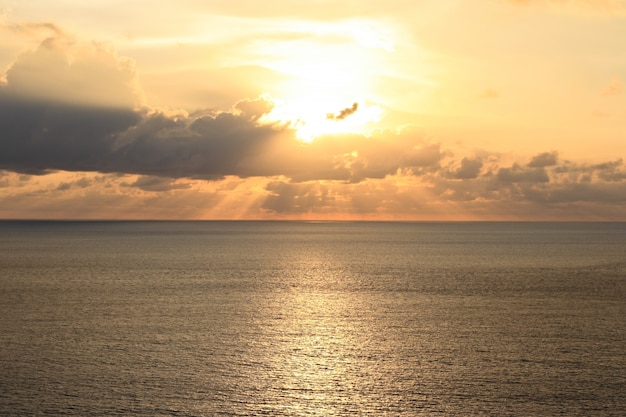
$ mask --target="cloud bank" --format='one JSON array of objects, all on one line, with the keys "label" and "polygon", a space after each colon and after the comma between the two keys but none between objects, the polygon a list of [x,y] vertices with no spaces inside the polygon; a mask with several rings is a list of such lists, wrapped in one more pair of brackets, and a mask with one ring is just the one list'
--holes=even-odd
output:
[{"label": "cloud bank", "polygon": [[[0,168],[24,173],[41,174],[55,170],[152,175],[175,178],[194,178],[215,179],[230,175],[243,177],[283,175],[299,181],[324,179],[329,180],[360,181],[369,178],[381,178],[403,168],[423,169],[437,164],[442,156],[438,146],[425,143],[413,135],[381,134],[366,138],[358,135],[329,136],[305,145],[296,138],[294,129],[287,124],[260,122],[261,117],[272,110],[273,104],[268,98],[246,99],[236,103],[230,111],[172,112],[142,106],[132,65],[97,45],[68,52],[67,46],[47,39],[36,51],[24,54],[9,69],[6,75],[7,83],[0,88]],[[333,116],[340,121],[355,112],[359,107],[357,103]]]},{"label": "cloud bank", "polygon": [[[54,25],[23,26],[19,30],[43,30],[53,34],[35,50],[21,54],[8,69],[0,89],[0,195],[4,204],[0,216],[12,216],[25,206],[39,215],[107,217],[101,206],[117,206],[115,216],[132,217],[140,208],[146,217],[237,218],[308,218],[436,219],[457,217],[473,219],[560,218],[626,219],[626,170],[621,159],[592,163],[563,160],[558,150],[542,151],[524,159],[478,149],[457,153],[415,128],[373,131],[369,136],[357,134],[325,135],[308,144],[297,139],[294,125],[265,119],[274,107],[271,97],[244,98],[228,109],[191,112],[147,107],[132,63],[99,44],[77,44]],[[340,121],[359,111],[358,102],[327,117]],[[68,204],[81,210],[67,211]]]}]

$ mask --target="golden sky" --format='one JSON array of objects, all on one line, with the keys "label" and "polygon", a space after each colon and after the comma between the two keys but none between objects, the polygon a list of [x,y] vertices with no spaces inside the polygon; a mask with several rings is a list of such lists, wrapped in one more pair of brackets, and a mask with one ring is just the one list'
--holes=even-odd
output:
[{"label": "golden sky", "polygon": [[354,219],[397,220],[626,220],[626,0],[398,0],[376,1],[276,0],[272,2],[225,0],[130,1],[0,0],[0,218],[127,219]]}]

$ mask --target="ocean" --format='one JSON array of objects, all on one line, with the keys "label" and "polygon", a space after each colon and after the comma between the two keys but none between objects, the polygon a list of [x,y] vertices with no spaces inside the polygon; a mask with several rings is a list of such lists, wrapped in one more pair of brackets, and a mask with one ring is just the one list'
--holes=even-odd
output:
[{"label": "ocean", "polygon": [[464,416],[623,416],[626,409],[626,223],[574,223],[268,222],[123,222],[1,221],[0,230],[0,416],[60,415],[69,416]]}]

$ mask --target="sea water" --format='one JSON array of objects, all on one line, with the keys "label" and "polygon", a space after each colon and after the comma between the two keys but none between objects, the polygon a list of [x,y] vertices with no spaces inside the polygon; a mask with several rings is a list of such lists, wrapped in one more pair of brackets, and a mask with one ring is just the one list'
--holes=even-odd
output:
[{"label": "sea water", "polygon": [[626,223],[429,223],[293,222],[25,222],[0,222],[0,415],[151,416],[322,416],[513,415],[622,416],[626,408]]}]

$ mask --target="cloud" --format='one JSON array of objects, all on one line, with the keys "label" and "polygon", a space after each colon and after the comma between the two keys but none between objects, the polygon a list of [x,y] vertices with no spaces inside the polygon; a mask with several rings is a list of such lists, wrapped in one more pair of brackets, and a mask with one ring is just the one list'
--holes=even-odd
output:
[{"label": "cloud", "polygon": [[114,135],[129,128],[139,121],[140,116],[131,110],[94,108],[32,101],[8,97],[0,92],[0,130],[2,134],[0,141],[0,167],[24,173],[40,174],[50,170],[93,170],[106,171],[103,161],[109,154],[114,141]]},{"label": "cloud", "polygon": [[461,166],[457,170],[453,172],[453,178],[460,179],[470,179],[477,178],[483,165],[483,161],[479,158],[471,159],[467,158],[463,158],[461,162]]},{"label": "cloud", "polygon": [[122,183],[122,185],[129,187],[136,187],[141,189],[141,190],[153,192],[160,192],[176,190],[187,189],[191,188],[191,185],[187,183],[180,183],[173,179],[166,178],[147,176],[141,176],[131,183]]},{"label": "cloud", "polygon": [[[1,215],[32,212],[34,216],[106,217],[107,206],[116,211],[113,217],[194,218],[262,217],[283,216],[334,218],[344,215],[371,218],[457,218],[462,214],[472,218],[493,218],[499,214],[530,218],[561,217],[569,209],[580,217],[587,211],[598,218],[624,218],[626,172],[621,158],[594,164],[565,160],[559,151],[540,152],[522,159],[482,151],[467,155],[429,139],[425,132],[415,129],[373,131],[369,136],[357,134],[326,135],[306,144],[297,139],[294,125],[265,120],[274,105],[270,96],[233,100],[233,107],[189,112],[147,107],[143,100],[133,63],[99,44],[78,44],[51,27],[34,25],[29,29],[50,35],[37,49],[20,55],[6,72],[6,82],[0,88],[0,183]],[[357,102],[331,116],[339,121],[359,110]]]},{"label": "cloud", "polygon": [[508,168],[500,168],[497,173],[497,178],[500,182],[509,184],[516,183],[546,183],[550,180],[546,171],[542,168],[525,168],[516,164]]},{"label": "cloud", "polygon": [[[264,122],[262,117],[272,110],[274,104],[268,96],[239,100],[230,111],[173,112],[142,106],[141,93],[132,62],[97,44],[80,44],[68,42],[62,38],[50,38],[42,43],[37,49],[20,55],[5,74],[7,82],[0,90],[0,168],[31,174],[41,174],[55,170],[134,174],[175,178],[193,178],[216,179],[231,175],[242,177],[257,176],[286,176],[300,182],[321,179],[356,182],[371,178],[382,178],[404,168],[411,169],[417,176],[437,165],[443,155],[439,145],[424,143],[421,136],[408,133],[385,132],[369,137],[358,135],[330,135],[305,145],[297,139],[294,128],[286,124]],[[358,102],[333,116],[340,120],[358,111]]]},{"label": "cloud", "polygon": [[[357,183],[349,183],[333,181],[296,183],[283,179],[269,182],[266,189],[269,193],[262,206],[265,211],[281,216],[323,217],[343,212],[344,218],[364,216],[371,219],[384,218],[410,218],[433,219],[457,218],[461,215],[473,219],[574,219],[578,218],[607,219],[624,219],[623,205],[626,200],[626,172],[620,160],[591,165],[579,164],[569,161],[550,166],[535,168],[520,163],[504,164],[496,153],[484,157],[481,172],[477,175],[459,182],[446,167],[442,167],[426,176],[418,177],[401,173],[377,179],[370,179]],[[479,159],[465,157],[466,166],[478,166]]]},{"label": "cloud", "polygon": [[[288,217],[295,216],[306,218],[311,215],[322,218],[341,219],[359,218],[363,216],[375,219],[403,219],[419,213],[423,216],[430,215],[426,196],[416,187],[406,188],[398,185],[396,177],[379,178],[358,183],[332,182],[322,182],[295,183],[284,180],[278,180],[268,183],[266,188],[270,193],[264,201],[262,208],[271,215],[275,215]],[[336,207],[342,207],[339,212]]]},{"label": "cloud", "polygon": [[276,213],[282,214],[307,213],[313,211],[319,211],[322,207],[331,208],[334,202],[333,197],[329,195],[329,187],[323,184],[315,183],[291,183],[283,181],[276,181],[268,183],[265,189],[270,192],[263,204],[263,209]]},{"label": "cloud", "polygon": [[94,182],[93,179],[87,177],[83,177],[76,180],[62,182],[57,186],[56,190],[61,191],[68,190],[77,187],[82,188],[86,188],[92,186]]},{"label": "cloud", "polygon": [[[0,218],[109,219],[113,218],[136,219],[177,219],[210,218],[236,219],[244,215],[253,215],[259,211],[264,195],[251,192],[259,188],[256,179],[244,180],[229,178],[214,182],[187,180],[178,183],[168,179],[160,179],[164,183],[171,181],[178,185],[187,184],[185,187],[166,187],[166,191],[145,190],[137,186],[128,186],[136,182],[147,184],[149,180],[134,175],[102,174],[86,172],[57,172],[42,176],[35,176],[26,182],[19,180],[20,174],[6,173],[5,177],[13,185],[9,188],[0,188]],[[80,182],[90,182],[88,187],[80,187]]]},{"label": "cloud", "polygon": [[244,177],[285,175],[299,181],[324,179],[354,182],[370,178],[381,178],[403,168],[412,169],[416,175],[435,167],[443,156],[440,145],[424,143],[420,136],[387,132],[367,138],[360,135],[338,135],[321,138],[308,145],[296,140],[295,133],[289,126],[258,123],[261,116],[272,107],[270,103],[261,99],[243,101],[237,104],[235,112],[205,112],[173,114],[158,110],[94,107],[28,99],[6,93],[0,89],[0,128],[4,134],[0,139],[0,168],[39,175],[51,170],[113,172],[179,178],[194,178],[217,179],[229,175]]},{"label": "cloud", "polygon": [[[227,177],[218,181],[183,180],[161,177],[116,174],[78,173],[58,172],[43,176],[29,176],[6,172],[0,174],[1,215],[7,217],[112,218],[229,218],[406,219],[545,220],[564,219],[626,220],[626,214],[623,209],[626,197],[626,171],[621,159],[594,164],[582,164],[566,160],[543,168],[530,168],[526,162],[506,163],[503,155],[482,152],[480,158],[483,165],[477,177],[460,180],[451,176],[450,166],[463,166],[450,152],[425,175],[415,176],[409,169],[380,178],[371,178],[356,182],[337,180],[314,180],[297,182],[285,177],[253,177],[247,178]],[[534,170],[543,170],[550,180],[546,182],[533,181],[503,182],[497,175],[501,169],[524,175]],[[468,161],[476,161],[478,157],[464,157]]]},{"label": "cloud", "polygon": [[0,24],[0,28],[2,28],[19,35],[41,38],[41,36],[52,39],[59,38],[71,39],[71,36],[67,33],[59,26],[52,22],[21,22],[23,23]]},{"label": "cloud", "polygon": [[626,202],[626,182],[618,183],[591,183],[559,184],[547,189],[526,189],[524,192],[525,199],[532,202],[549,203],[553,204],[557,203],[561,204],[565,203],[584,202],[605,203],[620,204]]},{"label": "cloud", "polygon": [[246,118],[250,120],[255,121],[259,120],[263,115],[270,113],[273,108],[273,103],[269,97],[259,97],[255,99],[245,99],[238,102],[234,107],[238,111]]},{"label": "cloud", "polygon": [[[270,123],[263,121],[263,116],[272,110],[274,104],[268,96],[239,100],[230,111],[173,112],[141,106],[141,95],[132,62],[99,45],[74,45],[60,42],[44,42],[37,50],[21,54],[7,72],[7,84],[0,87],[0,168],[30,174],[42,174],[54,170],[136,174],[159,177],[217,179],[232,175],[241,177],[260,176],[286,176],[295,181],[330,180],[357,182],[370,178],[381,178],[407,168],[416,176],[436,169],[444,155],[439,144],[424,142],[422,134],[414,132],[380,132],[371,136],[341,134],[322,137],[307,145],[296,139],[294,128],[285,123]],[[359,108],[356,102],[352,107],[342,110],[337,117],[347,117]]]},{"label": "cloud", "polygon": [[401,166],[405,166],[415,168],[425,168],[437,166],[439,162],[444,156],[441,150],[441,144],[425,144],[423,145],[416,145],[408,152],[406,154],[404,162]]},{"label": "cloud", "polygon": [[201,114],[185,117],[172,118],[163,113],[156,113],[145,116],[139,123],[127,131],[124,136],[124,144],[102,159],[101,170],[108,172],[120,172],[153,175],[176,178],[182,177],[197,178],[218,178],[228,175],[264,175],[262,171],[247,170],[244,162],[245,158],[253,158],[263,152],[275,139],[279,132],[269,125],[258,125],[246,115],[239,115],[224,112],[216,114]]},{"label": "cloud", "polygon": [[583,182],[597,182],[601,181],[612,182],[619,182],[626,179],[626,170],[623,169],[623,160],[619,159],[614,161],[609,161],[597,164],[576,164],[572,162],[568,162],[561,166],[555,167],[554,174],[562,176],[568,176],[570,181]]},{"label": "cloud", "polygon": [[17,175],[13,172],[0,170],[0,188],[7,187],[16,188],[20,188],[26,185],[30,181],[31,177],[30,175],[22,174]]},{"label": "cloud", "polygon": [[540,168],[548,166],[552,166],[557,164],[558,156],[558,152],[545,152],[534,156],[531,160],[527,165],[529,167],[536,168]]},{"label": "cloud", "polygon": [[234,172],[240,159],[254,152],[264,140],[272,137],[275,132],[271,126],[259,126],[255,121],[272,106],[262,99],[237,103],[237,113],[199,114],[170,116],[163,112],[137,107],[138,98],[132,65],[97,45],[70,49],[69,45],[44,42],[37,50],[21,55],[7,72],[7,83],[0,88],[0,167],[25,173],[43,173],[49,170],[117,172],[170,176],[220,176]]},{"label": "cloud", "polygon": [[11,186],[11,181],[10,183],[9,177],[6,172],[2,171],[0,171],[0,188],[8,187]]},{"label": "cloud", "polygon": [[442,198],[455,201],[510,201],[558,204],[571,202],[604,203],[616,204],[625,200],[623,192],[626,182],[626,173],[622,160],[610,161],[598,164],[580,164],[568,161],[556,164],[556,152],[546,152],[533,157],[526,166],[516,163],[508,166],[501,164],[496,155],[490,156],[490,164],[485,173],[467,181],[449,181],[443,174],[435,179],[433,189]]},{"label": "cloud", "polygon": [[356,102],[350,107],[346,108],[342,110],[337,114],[331,113],[326,114],[326,119],[331,120],[342,120],[349,116],[353,114],[357,111],[359,106],[357,102]]},{"label": "cloud", "polygon": [[381,178],[395,174],[400,170],[405,170],[413,175],[418,176],[437,170],[444,154],[439,143],[429,143],[419,131],[408,130],[400,133],[385,131],[378,132],[368,137],[360,135],[330,135],[319,138],[305,146],[296,142],[281,145],[281,149],[272,154],[272,158],[265,161],[264,166],[282,166],[280,174],[289,177],[294,181],[301,182],[319,179],[328,180],[336,180],[354,183],[370,178]]},{"label": "cloud", "polygon": [[70,42],[64,37],[51,37],[42,42],[36,50],[23,53],[8,69],[6,75],[6,83],[0,92],[4,100],[10,97],[18,98],[23,101],[27,100],[69,105],[77,105],[93,107],[131,109],[140,104],[141,100],[133,63],[129,60],[116,56],[114,52],[101,45],[94,43],[81,45]]},{"label": "cloud", "polygon": [[552,173],[559,176],[567,175],[573,181],[579,181],[581,177],[586,178],[586,181],[591,181],[592,177],[599,176],[603,177],[609,173],[615,174],[621,172],[621,168],[623,164],[623,160],[619,159],[614,161],[609,161],[593,164],[580,164],[570,161],[565,161],[556,166],[552,169]]}]

